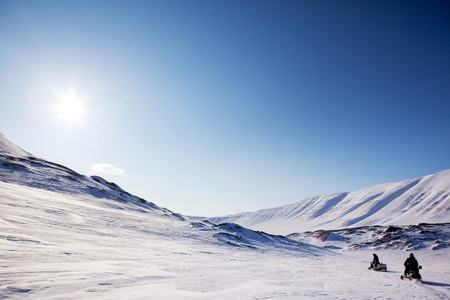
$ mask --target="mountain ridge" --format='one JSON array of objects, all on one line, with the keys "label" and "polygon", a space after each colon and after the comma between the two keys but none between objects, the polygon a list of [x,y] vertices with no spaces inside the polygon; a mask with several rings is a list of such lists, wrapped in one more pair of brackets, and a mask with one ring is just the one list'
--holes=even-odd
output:
[{"label": "mountain ridge", "polygon": [[450,221],[449,213],[450,209],[450,168],[434,174],[407,180],[381,184],[346,193],[329,194],[312,197],[290,204],[278,207],[259,210],[254,212],[239,213],[220,217],[212,217],[206,219],[212,223],[233,222],[255,230],[260,230],[274,234],[288,234],[313,230],[333,230],[342,228],[375,225],[406,225],[427,222],[445,223]]},{"label": "mountain ridge", "polygon": [[17,156],[27,157],[33,157],[34,155],[24,150],[9,140],[5,135],[0,132],[0,154],[9,154]]}]

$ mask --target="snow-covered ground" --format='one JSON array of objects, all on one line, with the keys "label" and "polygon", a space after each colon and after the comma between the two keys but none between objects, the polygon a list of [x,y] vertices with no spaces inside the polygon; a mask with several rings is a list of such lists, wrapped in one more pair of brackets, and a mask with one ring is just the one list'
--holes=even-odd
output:
[{"label": "snow-covered ground", "polygon": [[407,255],[406,251],[383,250],[377,251],[381,261],[387,263],[389,272],[384,273],[367,270],[373,250],[333,251],[301,244],[295,247],[270,241],[266,245],[258,244],[254,247],[238,246],[222,242],[214,237],[219,229],[184,220],[138,203],[123,202],[87,195],[64,194],[8,183],[0,182],[0,257],[1,261],[0,278],[0,298],[21,299],[308,299],[398,299],[402,298],[425,299],[448,299],[450,292],[450,265],[448,249],[436,250],[421,250],[414,253],[422,266],[423,282],[402,281],[399,277],[402,271],[402,264]]}]

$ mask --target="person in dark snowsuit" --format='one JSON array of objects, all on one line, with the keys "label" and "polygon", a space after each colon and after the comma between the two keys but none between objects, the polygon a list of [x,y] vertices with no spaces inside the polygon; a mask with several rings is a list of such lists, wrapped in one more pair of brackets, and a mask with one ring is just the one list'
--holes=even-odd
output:
[{"label": "person in dark snowsuit", "polygon": [[414,256],[413,253],[411,253],[404,263],[405,268],[404,275],[407,276],[407,274],[411,271],[417,271],[419,270],[419,266],[418,262]]},{"label": "person in dark snowsuit", "polygon": [[371,264],[371,268],[375,269],[379,266],[380,262],[378,257],[374,252],[373,255],[373,260]]}]

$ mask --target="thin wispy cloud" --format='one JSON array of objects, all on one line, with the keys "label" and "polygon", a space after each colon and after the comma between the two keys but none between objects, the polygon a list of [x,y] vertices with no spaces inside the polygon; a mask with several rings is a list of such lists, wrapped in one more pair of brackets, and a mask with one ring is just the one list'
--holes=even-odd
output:
[{"label": "thin wispy cloud", "polygon": [[95,163],[91,164],[91,170],[107,174],[111,174],[118,175],[127,176],[124,170],[121,169],[114,166],[114,165],[106,163]]}]

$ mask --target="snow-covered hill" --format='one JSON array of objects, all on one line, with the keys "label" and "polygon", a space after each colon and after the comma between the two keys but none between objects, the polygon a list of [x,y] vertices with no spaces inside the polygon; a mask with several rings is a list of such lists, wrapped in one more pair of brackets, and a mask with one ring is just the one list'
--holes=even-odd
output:
[{"label": "snow-covered hill", "polygon": [[[84,200],[89,199],[93,206],[101,203],[122,210],[137,210],[145,212],[149,218],[162,216],[175,222],[180,222],[191,229],[193,236],[199,230],[204,231],[209,231],[209,238],[238,246],[259,248],[280,246],[284,248],[291,248],[308,247],[283,237],[273,236],[256,232],[231,224],[218,226],[208,222],[199,222],[180,215],[137,196],[131,194],[124,190],[116,184],[108,181],[98,176],[88,176],[82,175],[73,170],[62,165],[33,156],[21,155],[29,153],[17,151],[21,149],[3,136],[0,142],[0,148],[9,150],[0,153],[0,182],[9,183],[15,186],[23,186],[34,188],[36,192],[44,191],[53,192],[62,197],[78,197]],[[261,239],[266,239],[266,243],[260,243]],[[36,202],[35,205],[39,206],[42,203]],[[8,204],[8,198],[4,201]]]},{"label": "snow-covered hill", "polygon": [[381,184],[349,193],[332,194],[309,198],[292,204],[274,208],[260,210],[255,212],[240,213],[222,217],[215,217],[207,219],[212,223],[233,222],[255,230],[260,230],[274,234],[289,234],[321,229],[328,230],[352,227],[375,225],[407,225],[430,222],[435,223],[443,223],[450,222],[450,169],[435,174],[405,181]]}]

